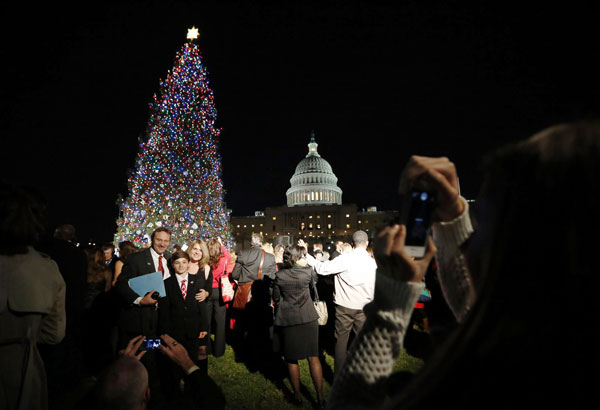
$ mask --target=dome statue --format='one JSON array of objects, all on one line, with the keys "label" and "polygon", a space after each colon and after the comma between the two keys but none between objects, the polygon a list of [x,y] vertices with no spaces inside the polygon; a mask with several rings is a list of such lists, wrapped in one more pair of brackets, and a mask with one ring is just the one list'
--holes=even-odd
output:
[{"label": "dome statue", "polygon": [[297,166],[294,174],[290,180],[291,186],[286,193],[288,206],[309,205],[338,204],[342,204],[342,191],[337,185],[338,180],[328,162],[320,156],[317,150],[318,146],[315,140],[315,134],[312,130],[310,142],[308,145],[309,151],[305,158],[300,161]]}]

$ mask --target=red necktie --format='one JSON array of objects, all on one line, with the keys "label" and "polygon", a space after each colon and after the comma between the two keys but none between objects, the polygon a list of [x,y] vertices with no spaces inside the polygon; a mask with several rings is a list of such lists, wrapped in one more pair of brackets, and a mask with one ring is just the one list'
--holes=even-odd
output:
[{"label": "red necktie", "polygon": [[162,256],[159,256],[158,261],[158,270],[162,273],[163,279],[165,275],[165,271],[162,262]]},{"label": "red necktie", "polygon": [[183,298],[184,299],[185,299],[187,294],[186,285],[185,283],[186,281],[184,278],[181,283],[181,290]]}]

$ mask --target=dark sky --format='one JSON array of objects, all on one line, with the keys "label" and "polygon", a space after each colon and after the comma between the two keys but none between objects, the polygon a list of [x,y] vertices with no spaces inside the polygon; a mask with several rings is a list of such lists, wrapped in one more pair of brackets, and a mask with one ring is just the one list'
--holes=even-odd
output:
[{"label": "dark sky", "polygon": [[286,1],[268,2],[230,1],[191,2],[157,1],[153,2],[89,2],[84,10],[53,3],[43,6],[3,6],[4,19],[14,24],[3,27],[2,68],[2,108],[0,161],[5,179],[37,188],[49,200],[50,224],[74,223],[82,240],[111,241],[117,215],[116,196],[127,194],[127,172],[134,167],[139,135],[144,132],[149,113],[148,104],[184,42],[187,29],[194,24],[201,32],[199,43],[215,97],[221,136],[221,150],[227,206],[237,215],[246,215],[269,206],[283,205],[294,167],[306,154],[310,130],[315,130],[320,153],[334,167],[345,202],[391,210],[395,205],[397,179],[409,155],[449,156],[458,166],[464,196],[475,197],[481,180],[479,166],[483,155],[507,142],[519,140],[554,123],[594,117],[600,113],[597,14],[589,7],[570,2],[568,7],[544,4],[543,8],[503,2],[466,6],[455,0],[427,6],[418,1]]}]

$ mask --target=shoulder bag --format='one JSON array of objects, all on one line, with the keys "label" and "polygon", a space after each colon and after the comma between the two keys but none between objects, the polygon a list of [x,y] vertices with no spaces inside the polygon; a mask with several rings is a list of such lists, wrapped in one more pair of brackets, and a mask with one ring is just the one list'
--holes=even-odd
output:
[{"label": "shoulder bag", "polygon": [[[245,309],[246,305],[252,298],[251,291],[251,287],[254,281],[250,281],[241,285],[238,285],[234,295],[233,304],[233,308],[242,310]],[[266,251],[262,250],[261,261],[258,270],[257,280],[261,280],[262,270],[265,256],[265,252]]]},{"label": "shoulder bag", "polygon": [[234,294],[234,290],[232,285],[227,275],[223,275],[220,280],[222,299],[224,303],[227,303],[233,300]]},{"label": "shoulder bag", "polygon": [[326,325],[328,318],[328,313],[327,306],[325,301],[320,301],[319,298],[315,282],[311,278],[311,283],[313,290],[314,297],[313,302],[315,309],[318,314],[318,324],[322,326]]}]

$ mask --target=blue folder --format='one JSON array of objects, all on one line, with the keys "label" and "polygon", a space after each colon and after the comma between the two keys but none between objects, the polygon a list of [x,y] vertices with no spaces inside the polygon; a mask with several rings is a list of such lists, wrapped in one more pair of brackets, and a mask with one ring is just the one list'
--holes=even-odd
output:
[{"label": "blue folder", "polygon": [[139,295],[143,297],[145,294],[153,290],[159,292],[159,297],[163,297],[167,295],[166,294],[161,272],[155,272],[143,275],[130,279],[128,283],[131,289]]}]

